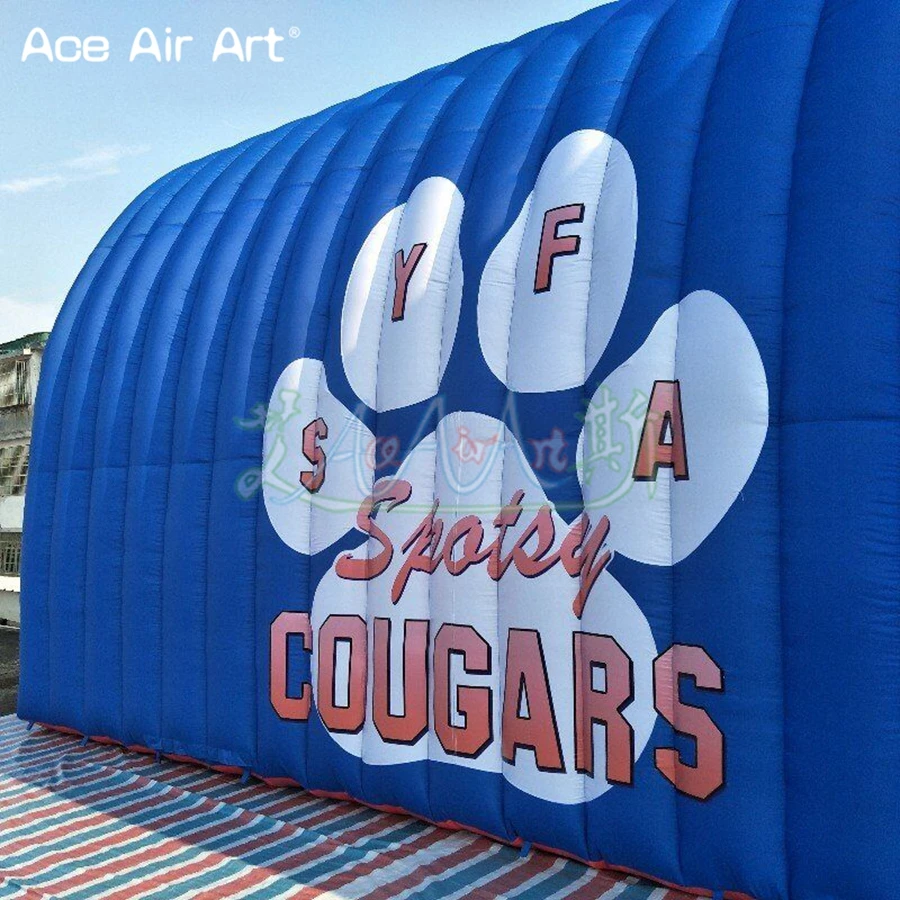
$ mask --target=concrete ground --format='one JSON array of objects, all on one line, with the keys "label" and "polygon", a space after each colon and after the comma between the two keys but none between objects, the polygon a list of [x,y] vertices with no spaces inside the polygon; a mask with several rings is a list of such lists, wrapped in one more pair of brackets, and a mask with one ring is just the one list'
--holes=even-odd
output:
[{"label": "concrete ground", "polygon": [[12,713],[16,711],[19,677],[19,630],[0,626],[0,715]]}]

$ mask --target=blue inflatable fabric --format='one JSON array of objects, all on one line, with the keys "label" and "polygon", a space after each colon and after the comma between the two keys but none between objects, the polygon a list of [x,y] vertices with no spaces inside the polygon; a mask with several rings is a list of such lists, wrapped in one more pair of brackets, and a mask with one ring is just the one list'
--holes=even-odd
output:
[{"label": "blue inflatable fabric", "polygon": [[74,284],[49,342],[38,399],[27,503],[22,609],[21,717],[304,785],[646,874],[672,884],[769,900],[869,900],[900,877],[900,461],[900,81],[900,1],[879,0],[623,0],[353,100],[178,169],[144,191],[110,229]]}]

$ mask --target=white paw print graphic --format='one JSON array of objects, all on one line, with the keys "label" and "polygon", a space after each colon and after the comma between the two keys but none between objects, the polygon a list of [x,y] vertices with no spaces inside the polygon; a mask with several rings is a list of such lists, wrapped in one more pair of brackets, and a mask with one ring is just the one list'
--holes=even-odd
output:
[{"label": "white paw print graphic", "polygon": [[[630,767],[647,746],[655,721],[653,663],[659,652],[644,612],[606,567],[615,552],[649,565],[671,566],[691,554],[713,530],[740,494],[755,465],[769,426],[766,375],[754,339],[733,306],[713,292],[695,292],[664,312],[641,347],[600,385],[590,403],[576,452],[585,513],[569,524],[554,510],[515,435],[497,418],[464,410],[450,413],[406,454],[394,475],[375,481],[372,432],[330,393],[323,363],[303,358],[289,365],[276,383],[267,420],[263,479],[266,508],[277,533],[292,548],[307,555],[326,549],[355,528],[368,535],[367,543],[337,558],[316,589],[311,615],[313,692],[320,715],[339,746],[370,764],[385,765],[429,759],[496,773],[530,795],[570,805],[593,799],[629,779]],[[494,375],[516,394],[546,393],[583,385],[604,353],[625,303],[634,257],[638,211],[635,173],[625,147],[600,131],[576,131],[550,152],[518,217],[490,257],[480,280],[477,321],[481,353]],[[458,238],[465,202],[456,187],[445,179],[429,178],[375,226],[359,252],[347,286],[341,324],[341,356],[348,381],[362,402],[381,413],[437,396],[458,329],[463,280]],[[620,702],[630,745],[630,763],[585,711],[587,703],[615,689],[616,677],[631,690]],[[353,634],[334,639],[335,617],[359,623]],[[602,653],[585,665],[578,652],[588,636]],[[529,722],[543,725],[534,741]]]}]

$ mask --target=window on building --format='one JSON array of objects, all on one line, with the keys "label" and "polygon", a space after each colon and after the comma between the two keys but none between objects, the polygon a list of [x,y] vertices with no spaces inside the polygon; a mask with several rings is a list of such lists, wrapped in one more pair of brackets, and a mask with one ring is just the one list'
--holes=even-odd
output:
[{"label": "window on building", "polygon": [[16,532],[0,532],[0,576],[20,576],[21,558],[22,534]]},{"label": "window on building", "polygon": [[6,447],[0,447],[0,497],[9,496],[20,496],[25,493],[29,463],[29,445],[14,445]]},{"label": "window on building", "polygon": [[28,360],[17,360],[15,370],[15,391],[16,405],[27,405],[30,401],[30,395],[28,379]]},{"label": "window on building", "polygon": [[31,401],[29,381],[29,359],[2,358],[0,362],[0,408],[5,408],[29,405]]}]

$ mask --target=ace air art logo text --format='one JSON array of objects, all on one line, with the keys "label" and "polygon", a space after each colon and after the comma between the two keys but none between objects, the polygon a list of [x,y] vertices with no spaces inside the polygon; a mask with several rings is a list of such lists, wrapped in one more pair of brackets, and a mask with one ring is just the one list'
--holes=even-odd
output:
[{"label": "ace air art logo text", "polygon": [[[115,51],[109,38],[103,35],[82,36],[69,34],[53,37],[41,27],[34,27],[28,34],[24,42],[21,57],[21,62],[41,60],[62,63],[107,63]],[[277,63],[284,62],[283,47],[285,36],[270,26],[265,34],[241,34],[234,28],[224,27],[206,52],[208,59],[215,63],[221,59],[229,59],[249,63],[259,60]],[[142,27],[135,34],[129,48],[127,61],[152,60],[158,63],[180,63],[197,52],[194,48],[199,42],[191,35],[174,33],[171,27],[155,30],[149,27]],[[299,38],[300,28],[292,27],[286,32],[289,38]]]},{"label": "ace air art logo text", "polygon": [[[635,768],[659,719],[671,726],[653,751],[653,771],[687,796],[707,800],[726,783],[725,738],[710,708],[724,698],[727,660],[679,635],[658,644],[645,609],[613,575],[617,555],[645,567],[670,570],[700,547],[733,505],[753,471],[768,429],[768,388],[758,348],[736,309],[713,291],[695,291],[659,313],[591,394],[580,395],[639,297],[628,297],[637,239],[638,193],[634,167],[623,145],[599,130],[581,130],[564,137],[550,152],[520,210],[480,263],[471,292],[460,240],[467,223],[464,195],[448,178],[428,177],[370,228],[343,283],[339,319],[320,353],[291,361],[278,379],[267,410],[261,480],[268,517],[279,537],[299,554],[327,561],[318,583],[284,585],[286,606],[271,625],[270,698],[277,715],[303,724],[316,715],[341,749],[375,767],[433,760],[497,775],[533,797],[563,804],[585,803],[635,779]],[[560,423],[559,410],[578,399],[588,411],[571,429]],[[391,446],[392,471],[379,472],[377,447]],[[535,461],[550,458],[560,475],[551,485]],[[673,731],[685,736],[685,746],[674,747]]]}]

